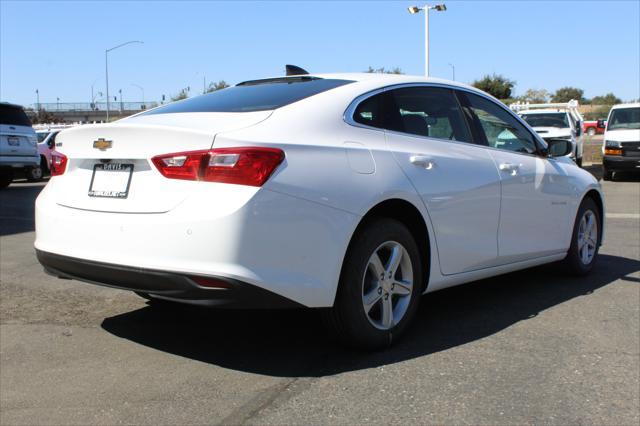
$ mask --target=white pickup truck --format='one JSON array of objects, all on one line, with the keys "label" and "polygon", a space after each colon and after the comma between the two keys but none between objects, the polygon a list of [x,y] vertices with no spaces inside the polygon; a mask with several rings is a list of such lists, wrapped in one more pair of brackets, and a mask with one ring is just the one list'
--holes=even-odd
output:
[{"label": "white pickup truck", "polygon": [[582,124],[584,120],[578,109],[578,102],[574,100],[567,103],[521,104],[517,103],[511,105],[511,109],[515,111],[544,139],[566,139],[571,141],[574,147],[574,151],[569,155],[575,162],[578,166],[582,167],[583,149],[583,139]]}]

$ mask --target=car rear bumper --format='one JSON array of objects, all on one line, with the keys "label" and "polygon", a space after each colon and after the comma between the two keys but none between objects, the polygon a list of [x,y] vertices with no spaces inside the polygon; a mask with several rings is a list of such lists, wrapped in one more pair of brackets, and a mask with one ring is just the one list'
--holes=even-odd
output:
[{"label": "car rear bumper", "polygon": [[72,279],[105,286],[145,293],[160,298],[202,305],[232,308],[294,308],[303,306],[291,300],[253,285],[236,280],[223,277],[202,277],[215,280],[217,287],[205,287],[200,285],[195,281],[197,277],[174,272],[146,269],[86,260],[36,250],[37,258],[48,273],[59,278]]},{"label": "car rear bumper", "polygon": [[603,166],[610,171],[640,171],[640,157],[611,156],[606,156],[606,154],[603,158]]},{"label": "car rear bumper", "polygon": [[0,168],[6,168],[19,169],[38,166],[40,165],[40,156],[36,154],[32,156],[0,156]]},{"label": "car rear bumper", "polygon": [[[327,307],[333,304],[342,263],[351,234],[357,225],[359,217],[343,211],[262,188],[249,199],[238,197],[234,200],[215,189],[215,184],[205,185],[168,213],[113,213],[66,207],[56,203],[56,176],[42,190],[36,202],[36,249],[42,252],[99,264],[115,265],[119,268],[148,271],[168,271],[177,276],[196,276],[215,277],[254,286],[308,307]],[[49,269],[57,269],[79,279],[159,295],[163,288],[146,289],[89,276],[84,272],[80,273],[49,265]],[[191,297],[191,293],[183,291],[182,298]]]}]

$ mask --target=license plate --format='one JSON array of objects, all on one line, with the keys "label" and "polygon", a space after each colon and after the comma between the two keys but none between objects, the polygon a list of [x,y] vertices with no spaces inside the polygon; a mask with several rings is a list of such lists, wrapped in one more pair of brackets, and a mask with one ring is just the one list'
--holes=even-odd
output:
[{"label": "license plate", "polygon": [[8,145],[11,146],[19,146],[20,144],[19,138],[17,137],[8,137]]},{"label": "license plate", "polygon": [[89,189],[88,195],[94,197],[119,198],[127,198],[132,176],[133,168],[133,164],[113,163],[103,163],[94,165],[94,169],[92,178]]}]

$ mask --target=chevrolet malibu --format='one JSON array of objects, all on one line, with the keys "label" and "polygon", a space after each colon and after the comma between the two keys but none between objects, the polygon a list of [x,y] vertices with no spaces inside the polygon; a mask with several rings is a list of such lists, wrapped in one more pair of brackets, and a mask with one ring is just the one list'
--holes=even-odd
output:
[{"label": "chevrolet malibu", "polygon": [[52,178],[36,200],[36,250],[39,261],[55,276],[135,291],[144,298],[223,307],[277,308],[286,307],[320,308],[336,335],[348,344],[369,348],[385,347],[402,334],[414,317],[422,294],[464,283],[560,260],[566,272],[585,275],[593,268],[603,236],[604,200],[595,178],[564,157],[573,147],[563,139],[544,141],[519,117],[494,98],[471,87],[448,81],[407,76],[367,74],[301,75],[244,82],[230,88],[163,106],[110,124],[77,127],[59,134],[51,168]]}]

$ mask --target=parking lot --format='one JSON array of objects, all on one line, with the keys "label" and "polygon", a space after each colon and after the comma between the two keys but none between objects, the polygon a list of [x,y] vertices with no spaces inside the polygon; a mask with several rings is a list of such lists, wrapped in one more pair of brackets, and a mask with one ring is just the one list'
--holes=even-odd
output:
[{"label": "parking lot", "polygon": [[219,311],[177,306],[151,307],[132,293],[46,276],[34,255],[33,202],[44,184],[16,183],[0,193],[0,274],[0,423],[5,424],[244,424],[402,423],[495,424],[639,424],[640,415],[640,187],[638,178],[626,177],[615,182],[603,182],[608,210],[606,240],[594,273],[583,279],[565,277],[554,265],[492,278],[432,294],[423,299],[417,321],[402,341],[387,351],[369,354],[346,350],[329,339],[315,311]]}]

